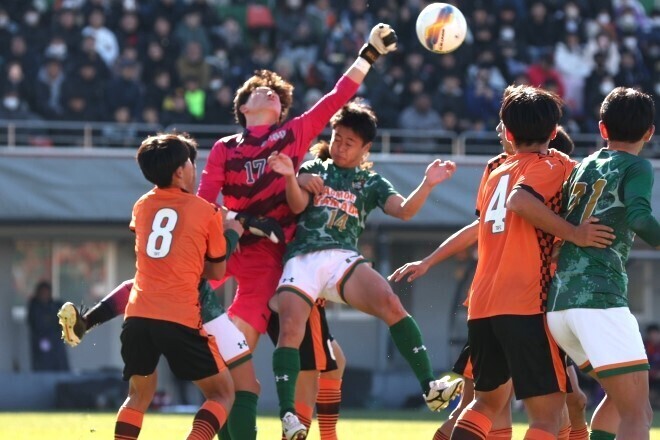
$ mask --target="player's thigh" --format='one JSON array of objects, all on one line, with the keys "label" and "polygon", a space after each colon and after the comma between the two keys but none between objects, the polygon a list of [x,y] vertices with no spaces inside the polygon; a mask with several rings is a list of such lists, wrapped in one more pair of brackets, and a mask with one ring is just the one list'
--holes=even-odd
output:
[{"label": "player's thigh", "polygon": [[[255,330],[257,335],[255,342],[259,334],[265,333],[270,315],[270,310],[268,306],[268,301],[274,294],[279,282],[282,271],[282,264],[281,259],[283,254],[278,246],[273,247],[265,243],[260,242],[254,245],[246,246],[237,254],[233,254],[228,263],[228,269],[237,281],[237,287],[236,294],[232,303],[228,309],[229,316],[236,322],[235,318],[239,318]],[[251,344],[252,332],[239,326]],[[251,346],[253,350],[257,347]]]},{"label": "player's thigh", "polygon": [[568,309],[567,322],[584,348],[587,357],[598,378],[636,371],[643,371],[648,370],[649,364],[637,321],[628,308],[620,307],[621,308],[598,309]]},{"label": "player's thigh", "polygon": [[214,400],[222,404],[228,413],[233,403],[235,391],[233,382],[229,371],[225,368],[216,374],[197,380],[193,381],[194,383],[200,390],[206,399]]},{"label": "player's thigh", "polygon": [[154,340],[166,359],[174,375],[181,380],[197,381],[217,374],[227,367],[219,353],[215,337],[207,334],[203,328],[197,329],[170,322],[164,322],[154,334]]},{"label": "player's thigh", "polygon": [[203,327],[207,334],[213,335],[218,346],[218,350],[225,362],[227,366],[231,369],[234,365],[242,363],[252,358],[250,347],[245,337],[235,324],[231,321],[225,312],[219,316],[203,324]]},{"label": "player's thigh", "polygon": [[580,341],[574,332],[570,324],[570,310],[564,310],[560,311],[555,311],[547,313],[546,318],[548,327],[552,336],[555,341],[575,364],[582,369],[588,370],[589,360],[585,351]]},{"label": "player's thigh", "polygon": [[332,338],[330,334],[324,307],[315,305],[312,309],[306,324],[305,334],[299,350],[300,354],[301,366],[301,371],[317,371],[322,372],[337,370],[337,364],[334,351],[332,345]]},{"label": "player's thigh", "polygon": [[649,386],[648,371],[635,371],[603,377],[599,377],[599,381],[610,399],[611,398],[622,417],[631,414],[642,415],[650,410],[649,393]]},{"label": "player's thigh", "polygon": [[152,338],[152,328],[158,325],[159,321],[150,319],[134,317],[129,317],[124,321],[120,338],[121,342],[121,355],[124,362],[123,379],[128,381],[133,375],[144,376],[148,376],[155,372],[161,353],[157,346]]},{"label": "player's thigh", "polygon": [[570,388],[565,368],[565,355],[554,341],[547,327],[543,313],[535,315],[501,315],[493,318],[493,327],[508,363],[516,396],[519,400],[558,393],[566,393]]},{"label": "player's thigh", "polygon": [[376,271],[369,264],[357,264],[351,274],[349,274],[341,292],[343,292],[342,297],[347,304],[356,309],[381,319],[387,324],[391,326],[407,315],[397,295],[394,294],[388,282]]},{"label": "player's thigh", "polygon": [[502,347],[493,329],[493,317],[489,318],[475,319],[468,321],[468,342],[470,349],[470,358],[472,365],[472,375],[474,380],[475,392],[488,392],[493,391],[509,381],[511,375],[507,361]]},{"label": "player's thigh", "polygon": [[467,379],[473,379],[471,352],[470,348],[469,343],[466,342],[452,368],[452,372],[453,372]]}]

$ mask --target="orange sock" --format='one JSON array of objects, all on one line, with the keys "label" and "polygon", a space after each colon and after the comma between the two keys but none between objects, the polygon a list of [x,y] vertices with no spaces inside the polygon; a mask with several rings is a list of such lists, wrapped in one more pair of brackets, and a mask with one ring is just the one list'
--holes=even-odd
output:
[{"label": "orange sock", "polygon": [[572,429],[569,436],[569,440],[588,440],[589,438],[589,434],[587,426],[586,425],[581,428],[576,429]]},{"label": "orange sock", "polygon": [[219,431],[226,421],[227,417],[227,413],[224,407],[216,401],[206,400],[194,417],[192,430],[188,435],[187,440],[211,440]]},{"label": "orange sock", "polygon": [[468,409],[463,411],[456,424],[452,433],[451,438],[453,440],[485,440],[489,431],[492,426],[492,421],[482,414],[472,409]]},{"label": "orange sock", "polygon": [[491,430],[486,438],[488,440],[505,440],[503,439],[511,440],[512,438],[512,428],[510,427],[508,428],[499,429],[495,430]]},{"label": "orange sock", "polygon": [[546,431],[534,428],[529,428],[525,435],[524,440],[554,440],[557,438],[550,433]]},{"label": "orange sock", "polygon": [[309,406],[304,403],[299,402],[295,402],[295,406],[296,414],[303,425],[309,430],[311,426],[313,415],[313,408]]},{"label": "orange sock", "polygon": [[319,378],[319,393],[318,391],[316,406],[321,440],[337,440],[337,435],[336,428],[338,420],[341,401],[341,389],[342,379],[331,379]]},{"label": "orange sock", "polygon": [[571,427],[570,422],[569,424],[561,428],[558,434],[557,440],[569,440],[570,433],[571,431]]},{"label": "orange sock", "polygon": [[137,439],[141,429],[144,414],[134,409],[123,406],[118,411],[115,427],[115,440],[132,440]]},{"label": "orange sock", "polygon": [[441,431],[441,428],[438,428],[433,438],[433,440],[449,440],[449,437]]}]

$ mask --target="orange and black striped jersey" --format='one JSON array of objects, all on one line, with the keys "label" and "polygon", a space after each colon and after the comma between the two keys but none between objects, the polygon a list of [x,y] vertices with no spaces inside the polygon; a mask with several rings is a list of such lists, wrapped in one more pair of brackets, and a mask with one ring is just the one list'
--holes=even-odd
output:
[{"label": "orange and black striped jersey", "polygon": [[188,193],[178,188],[154,188],[139,199],[134,206],[130,226],[135,233],[136,269],[135,280],[126,309],[125,317],[142,317],[170,321],[194,328],[201,328],[198,284],[203,272],[205,259],[214,262],[221,262],[226,257],[226,244],[223,234],[223,215],[213,205],[199,197]]},{"label": "orange and black striped jersey", "polygon": [[506,208],[506,202],[513,189],[519,188],[529,191],[557,213],[560,207],[562,186],[575,164],[564,154],[551,150],[549,154],[531,153],[521,153],[510,156],[501,155],[490,161],[483,175],[478,194],[476,210],[479,216],[478,263],[468,300],[468,319],[476,319],[500,315],[529,315],[543,312],[550,276],[550,257],[554,237],[536,228],[521,217]]}]

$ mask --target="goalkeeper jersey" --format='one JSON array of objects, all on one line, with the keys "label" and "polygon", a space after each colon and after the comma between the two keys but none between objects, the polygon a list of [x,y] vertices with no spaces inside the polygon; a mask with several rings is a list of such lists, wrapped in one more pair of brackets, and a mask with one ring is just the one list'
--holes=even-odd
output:
[{"label": "goalkeeper jersey", "polygon": [[356,168],[346,169],[336,167],[331,159],[324,161],[317,159],[304,163],[299,173],[311,173],[320,175],[324,181],[324,187],[322,193],[311,198],[308,206],[299,218],[294,240],[288,244],[284,259],[285,261],[297,255],[328,249],[344,249],[357,251],[358,236],[363,232],[368,214],[377,207],[383,209],[388,198],[398,193],[389,181],[373,171]]},{"label": "goalkeeper jersey", "polygon": [[[332,117],[357,91],[358,84],[346,76],[342,76],[332,91],[325,95],[307,112],[280,125],[249,127],[242,133],[223,138],[216,142],[211,151],[198,188],[198,196],[215,203],[220,192],[223,194],[223,205],[232,211],[241,212],[257,216],[268,216],[278,221],[283,228],[287,241],[293,237],[295,226],[295,217],[287,204],[285,192],[286,184],[284,177],[267,167],[267,158],[275,151],[283,153],[291,157],[295,168],[299,167],[310,146],[311,141],[319,135]],[[246,231],[239,242],[243,246],[257,242],[260,238]]]},{"label": "goalkeeper jersey", "polygon": [[588,157],[574,170],[564,188],[563,212],[567,220],[576,225],[591,216],[597,217],[601,223],[612,227],[616,237],[612,245],[604,249],[590,247],[582,248],[567,242],[561,248],[557,269],[550,290],[548,302],[548,312],[573,308],[607,308],[628,306],[626,265],[635,233],[654,247],[660,245],[660,226],[652,214],[650,202],[653,183],[653,171],[650,162],[637,156],[621,151],[602,149]]}]

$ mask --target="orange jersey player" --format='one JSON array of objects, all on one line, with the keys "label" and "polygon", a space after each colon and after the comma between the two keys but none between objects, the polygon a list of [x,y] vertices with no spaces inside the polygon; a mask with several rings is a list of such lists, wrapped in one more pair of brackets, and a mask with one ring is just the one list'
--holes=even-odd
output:
[{"label": "orange jersey player", "polygon": [[[161,356],[165,356],[174,374],[180,379],[194,381],[207,399],[195,416],[192,429],[187,438],[211,440],[226,421],[234,399],[233,383],[223,360],[219,354],[214,338],[203,331],[198,298],[198,284],[201,276],[222,277],[225,271],[226,243],[223,234],[223,216],[215,206],[191,193],[194,188],[196,145],[192,139],[176,134],[161,134],[144,140],[137,153],[137,159],[145,178],[157,186],[141,197],[134,205],[130,227],[135,232],[136,268],[135,280],[126,310],[121,337],[121,354],[125,364],[123,376],[130,383],[128,396],[118,413],[115,428],[115,439],[137,439],[140,432],[143,418],[157,387],[156,367]],[[242,228],[235,221],[228,224],[240,235]]]}]

